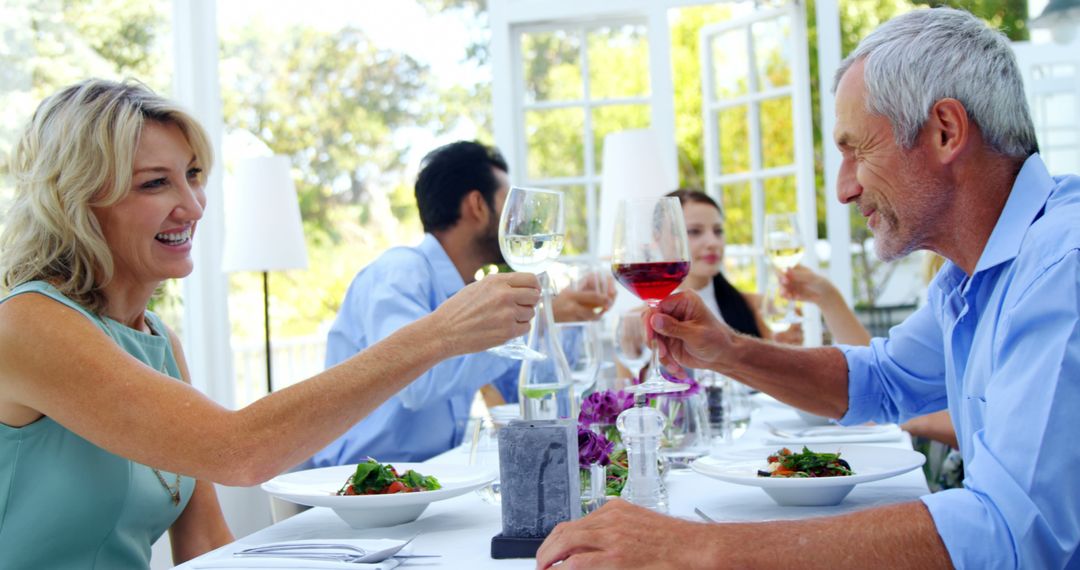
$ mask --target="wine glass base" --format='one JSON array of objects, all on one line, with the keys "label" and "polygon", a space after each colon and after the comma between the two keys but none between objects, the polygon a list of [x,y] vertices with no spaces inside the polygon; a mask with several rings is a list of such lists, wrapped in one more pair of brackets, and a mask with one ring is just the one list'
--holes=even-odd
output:
[{"label": "wine glass base", "polygon": [[649,382],[649,381],[639,384],[628,386],[623,390],[632,394],[653,394],[682,392],[690,388],[689,384],[676,383],[662,380],[663,381]]},{"label": "wine glass base", "polygon": [[505,358],[520,360],[545,360],[547,356],[522,344],[506,344],[490,348],[486,351]]}]

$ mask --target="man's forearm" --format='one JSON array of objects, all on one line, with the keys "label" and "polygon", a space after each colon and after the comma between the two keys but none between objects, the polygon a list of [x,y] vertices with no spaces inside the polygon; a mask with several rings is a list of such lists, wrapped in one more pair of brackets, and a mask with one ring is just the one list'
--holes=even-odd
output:
[{"label": "man's forearm", "polygon": [[782,521],[762,523],[712,525],[710,529],[712,550],[725,567],[742,568],[772,567],[792,564],[813,568],[951,568],[951,561],[948,552],[939,537],[928,510],[921,502],[914,502],[871,509],[846,515],[797,521]]},{"label": "man's forearm", "polygon": [[739,337],[734,352],[740,356],[736,361],[716,364],[715,369],[759,390],[763,391],[782,401],[813,413],[835,418],[842,416],[848,408],[848,376],[847,363],[843,355],[838,349],[826,347],[804,348],[768,342],[748,337]]}]

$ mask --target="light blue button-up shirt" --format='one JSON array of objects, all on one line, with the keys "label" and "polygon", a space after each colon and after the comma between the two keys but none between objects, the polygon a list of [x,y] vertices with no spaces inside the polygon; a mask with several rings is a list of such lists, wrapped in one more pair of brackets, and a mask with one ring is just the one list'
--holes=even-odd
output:
[{"label": "light blue button-up shirt", "polygon": [[1080,257],[1080,177],[1051,177],[1037,154],[1027,159],[971,277],[948,262],[930,285],[927,305],[868,347],[842,347],[849,367],[849,409],[841,423],[850,424],[873,420],[897,421],[949,407],[965,464],[964,487],[923,497],[954,565],[959,568],[1080,568],[1077,548],[1080,537]]},{"label": "light blue button-up shirt", "polygon": [[[422,461],[456,446],[462,442],[471,404],[478,388],[493,382],[509,401],[516,401],[519,361],[481,352],[443,361],[426,372],[379,407],[366,418],[303,464],[301,468],[320,467],[356,463],[369,456],[381,461]],[[435,237],[428,233],[419,246],[394,248],[386,252],[357,275],[350,286],[327,339],[326,367],[336,365],[408,324],[430,313],[465,285],[455,266]]]}]

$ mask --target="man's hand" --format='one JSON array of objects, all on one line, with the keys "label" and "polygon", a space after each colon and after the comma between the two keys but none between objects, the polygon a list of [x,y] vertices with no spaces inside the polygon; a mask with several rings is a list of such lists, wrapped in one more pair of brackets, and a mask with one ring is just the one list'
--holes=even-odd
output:
[{"label": "man's hand", "polygon": [[713,369],[730,355],[736,334],[730,327],[719,321],[694,292],[681,292],[663,300],[657,308],[648,310],[645,317],[650,337],[656,336],[662,362],[670,370],[677,373],[684,372],[683,367]]},{"label": "man's hand", "polygon": [[715,563],[697,545],[707,544],[711,528],[706,525],[668,517],[617,499],[581,520],[558,524],[536,553],[537,569],[544,570],[561,561],[560,569],[692,568]]}]

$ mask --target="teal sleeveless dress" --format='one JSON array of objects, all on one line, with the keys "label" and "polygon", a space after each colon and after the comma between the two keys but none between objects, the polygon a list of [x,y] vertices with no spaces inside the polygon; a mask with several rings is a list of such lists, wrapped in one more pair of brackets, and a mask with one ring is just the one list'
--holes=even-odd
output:
[{"label": "teal sleeveless dress", "polygon": [[[196,483],[192,477],[181,477],[181,503],[174,506],[171,496],[150,468],[111,453],[91,443],[45,416],[32,423],[18,428],[0,424],[0,569],[111,569],[149,568],[152,545],[173,523],[186,506]],[[147,334],[86,311],[45,282],[31,282],[15,288],[8,297],[32,292],[42,294],[82,313],[133,357],[179,380],[180,372],[162,321],[150,311],[146,313],[147,322],[156,334]],[[162,471],[162,478],[175,488],[176,475]]]}]

